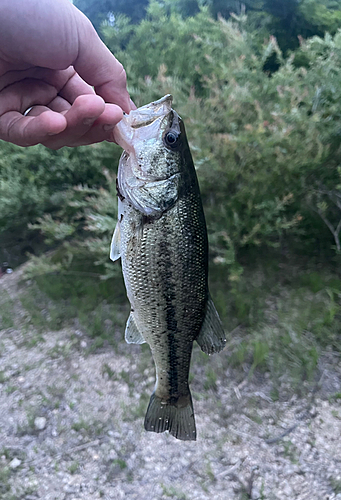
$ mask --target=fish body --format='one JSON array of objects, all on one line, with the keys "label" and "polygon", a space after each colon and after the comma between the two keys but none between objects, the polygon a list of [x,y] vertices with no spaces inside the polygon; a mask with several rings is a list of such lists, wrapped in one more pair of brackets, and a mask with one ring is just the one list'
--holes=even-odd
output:
[{"label": "fish body", "polygon": [[118,223],[113,237],[111,257],[114,261],[121,256],[123,274],[131,309],[126,328],[126,340],[130,343],[149,343],[156,367],[156,385],[145,418],[145,430],[159,432],[167,430],[179,440],[196,440],[196,432],[193,406],[188,381],[190,362],[194,339],[209,354],[220,351],[225,345],[224,331],[208,291],[208,247],[206,227],[198,183],[182,120],[171,107],[172,97],[168,95],[158,101],[133,111],[122,120],[114,137],[125,150],[120,160],[117,180],[118,204]]}]

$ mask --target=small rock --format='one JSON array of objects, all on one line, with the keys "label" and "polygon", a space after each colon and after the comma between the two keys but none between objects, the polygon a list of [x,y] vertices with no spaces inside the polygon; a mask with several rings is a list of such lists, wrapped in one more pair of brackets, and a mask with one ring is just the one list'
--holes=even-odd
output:
[{"label": "small rock", "polygon": [[86,348],[87,346],[87,342],[83,340],[80,342],[80,346],[83,348]]},{"label": "small rock", "polygon": [[109,458],[110,460],[114,460],[117,459],[118,456],[116,451],[113,449],[111,449],[109,453]]},{"label": "small rock", "polygon": [[63,489],[66,493],[73,493],[74,491],[74,487],[72,485],[68,484],[64,486]]},{"label": "small rock", "polygon": [[14,458],[9,464],[9,465],[11,469],[15,469],[21,465],[21,460],[17,459],[19,458]]},{"label": "small rock", "polygon": [[34,421],[34,425],[37,430],[43,430],[46,426],[46,422],[47,422],[45,417],[37,417]]}]

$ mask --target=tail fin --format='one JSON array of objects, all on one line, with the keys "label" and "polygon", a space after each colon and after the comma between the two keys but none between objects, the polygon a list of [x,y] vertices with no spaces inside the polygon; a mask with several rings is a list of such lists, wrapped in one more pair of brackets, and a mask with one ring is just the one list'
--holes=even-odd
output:
[{"label": "tail fin", "polygon": [[196,440],[196,430],[192,399],[189,391],[188,396],[181,398],[181,406],[176,402],[173,404],[167,404],[160,398],[153,393],[151,397],[145,418],[144,426],[146,430],[159,433],[163,432],[167,430],[176,438],[182,440]]}]

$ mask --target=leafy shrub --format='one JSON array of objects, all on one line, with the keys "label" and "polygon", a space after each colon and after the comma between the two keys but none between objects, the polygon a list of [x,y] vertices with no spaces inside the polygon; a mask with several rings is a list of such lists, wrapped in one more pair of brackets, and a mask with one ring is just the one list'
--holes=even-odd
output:
[{"label": "leafy shrub", "polygon": [[[185,120],[201,186],[211,237],[211,246],[218,261],[232,264],[240,254],[241,249],[260,245],[283,247],[292,242],[305,253],[314,254],[317,248],[328,248],[334,243],[339,250],[339,166],[340,161],[339,128],[341,76],[340,71],[340,33],[333,38],[328,35],[323,39],[316,37],[302,44],[299,52],[304,55],[307,67],[297,67],[293,63],[294,57],[284,60],[274,37],[259,48],[256,35],[244,30],[245,18],[225,22],[224,18],[214,22],[204,11],[184,23],[180,15],[156,16],[157,5],[151,4],[150,17],[130,32],[123,57],[128,65],[137,59],[138,48],[144,39],[147,63],[143,68],[131,64],[130,78],[139,85],[135,95],[138,103],[147,102],[167,92],[175,93],[175,107]],[[264,63],[273,53],[282,66],[271,78],[264,70]],[[107,27],[106,34],[109,46],[120,31]],[[154,41],[148,46],[152,32]],[[149,76],[142,80],[140,74]],[[186,58],[182,55],[186,46]]]},{"label": "leafy shrub", "polygon": [[[174,106],[184,119],[200,182],[210,235],[212,256],[216,262],[230,266],[230,279],[239,280],[243,252],[262,247],[295,248],[311,255],[334,244],[340,250],[339,234],[341,229],[340,156],[341,72],[341,34],[312,39],[301,44],[299,51],[306,61],[305,67],[296,67],[293,56],[285,61],[273,36],[260,47],[257,34],[248,31],[245,16],[213,20],[205,9],[185,20],[176,12],[168,15],[165,7],[153,1],[149,6],[148,17],[138,25],[132,25],[122,17],[115,26],[106,26],[104,32],[106,43],[125,64],[131,84],[130,90],[137,104],[143,104],[171,91],[175,96]],[[43,231],[49,245],[62,245],[64,251],[58,253],[65,263],[70,263],[76,253],[89,256],[106,271],[113,268],[107,259],[109,242],[115,223],[115,199],[114,178],[110,172],[117,164],[119,150],[107,143],[91,147],[51,152],[41,147],[23,150],[10,145],[2,145],[0,149],[1,190],[2,194],[0,228],[35,222],[30,228]],[[273,54],[280,65],[279,70],[270,77],[264,70],[264,63]]]}]

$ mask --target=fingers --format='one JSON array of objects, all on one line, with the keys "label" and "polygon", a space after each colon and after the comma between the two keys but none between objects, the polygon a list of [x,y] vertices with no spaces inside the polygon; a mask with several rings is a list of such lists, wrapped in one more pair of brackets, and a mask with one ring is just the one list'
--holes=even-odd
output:
[{"label": "fingers", "polygon": [[[58,149],[64,146],[75,146],[86,145],[107,140],[113,140],[113,130],[116,124],[122,119],[123,113],[119,106],[112,104],[105,104],[102,100],[103,108],[103,112],[98,116],[88,111],[92,108],[89,104],[85,106],[85,96],[82,96],[77,99],[72,107],[64,115],[67,121],[67,128],[61,133],[56,136],[47,138],[48,139],[42,143],[52,149]],[[91,96],[91,100],[94,97],[101,99],[97,96]]]},{"label": "fingers", "polygon": [[[105,110],[101,116],[89,127],[85,134],[81,135],[79,134],[79,130],[74,129],[75,133],[69,133],[67,146],[77,146],[93,144],[106,140],[112,142],[114,141],[113,131],[116,125],[122,118],[122,111],[119,106],[112,104],[105,104]],[[55,149],[61,147],[59,143],[60,139],[58,137],[49,139],[45,144],[48,147]],[[68,128],[68,130],[72,130]]]},{"label": "fingers", "polygon": [[[128,112],[134,108],[126,88],[126,75],[122,66],[110,52],[100,39],[88,19],[66,0],[59,0],[58,5],[52,0],[36,0],[39,24],[27,22],[25,18],[32,20],[32,16],[26,16],[26,10],[20,10],[22,23],[14,24],[12,17],[0,34],[1,49],[0,60],[0,139],[24,146],[40,143],[55,149],[65,146],[88,144],[105,140],[113,140],[113,129],[123,116],[122,110]],[[7,16],[13,10],[2,7],[0,1],[0,13]],[[23,113],[32,106],[31,111],[24,117]],[[17,5],[21,5],[20,0],[12,0]],[[48,23],[41,22],[47,16]],[[1,61],[5,64],[2,68]]]},{"label": "fingers", "polygon": [[[52,149],[58,149],[64,146],[76,146],[89,144],[106,140],[113,140],[113,129],[123,116],[121,108],[113,104],[107,104],[97,95],[85,95],[77,98],[72,106],[65,100],[57,97],[49,106],[33,106],[26,117],[16,111],[4,113],[0,119],[0,138],[21,146],[28,146],[41,143]],[[50,110],[50,106],[54,107],[55,111]]]},{"label": "fingers", "polygon": [[68,72],[67,79],[62,88],[60,88],[58,93],[61,97],[65,98],[68,102],[73,103],[78,96],[83,95],[95,95],[95,92],[92,87],[85,82],[75,71],[73,67],[68,68],[68,70],[64,70]]},{"label": "fingers", "polygon": [[71,104],[65,99],[59,96],[58,96],[50,102],[48,106],[51,110],[62,113],[67,111],[71,108]]},{"label": "fingers", "polygon": [[54,99],[57,95],[57,91],[55,87],[44,81],[39,81],[32,78],[28,78],[17,82],[1,90],[0,97],[0,116],[8,112],[13,111],[24,113],[26,109],[33,105],[40,104],[44,105]]},{"label": "fingers", "polygon": [[[122,119],[123,113],[119,106],[112,104],[105,104],[99,96],[80,96],[75,101],[73,105],[67,110],[62,111],[63,115],[67,122],[67,127],[59,134],[46,137],[40,142],[51,149],[58,149],[65,146],[71,147],[90,144],[106,140],[113,141],[113,130],[116,124]],[[41,112],[46,113],[48,108],[34,106],[28,115],[39,115]],[[62,102],[59,106],[63,106]]]},{"label": "fingers", "polygon": [[62,114],[51,111],[47,111],[36,116],[24,116],[20,113],[16,111],[10,111],[0,116],[0,139],[22,146],[29,146],[44,142],[49,136],[61,133],[67,126],[67,122],[65,118]]}]

